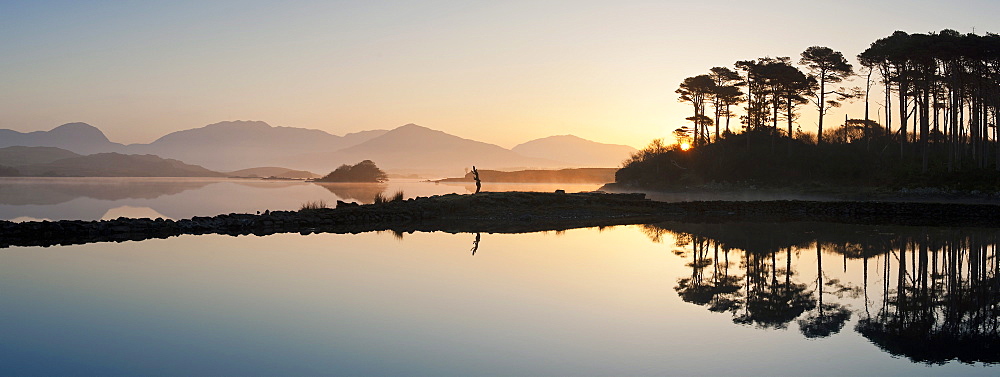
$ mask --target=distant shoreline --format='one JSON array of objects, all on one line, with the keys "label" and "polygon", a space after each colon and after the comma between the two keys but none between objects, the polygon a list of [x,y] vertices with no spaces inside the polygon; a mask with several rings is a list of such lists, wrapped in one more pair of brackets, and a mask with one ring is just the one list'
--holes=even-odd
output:
[{"label": "distant shoreline", "polygon": [[663,221],[708,222],[758,221],[765,222],[815,221],[840,223],[933,226],[1000,226],[1000,204],[954,204],[899,202],[787,201],[704,201],[668,203],[649,200],[642,194],[502,192],[486,192],[474,195],[450,194],[367,205],[339,202],[337,208],[266,212],[262,214],[231,214],[178,220],[121,218],[107,221],[0,222],[0,247],[23,246],[46,246],[106,242],[134,241],[191,234],[264,235],[279,233],[356,233],[374,231],[412,232],[417,231],[516,233],[591,227],[650,223]]},{"label": "distant shoreline", "polygon": [[709,185],[681,188],[667,188],[657,189],[643,188],[617,183],[607,183],[597,190],[612,193],[643,193],[652,200],[663,201],[724,201],[795,200],[818,201],[876,202],[956,203],[973,204],[1000,204],[1000,192],[984,191],[952,190],[929,187],[923,188],[907,188],[893,189],[885,187],[853,186],[832,187],[758,187],[750,185],[739,186],[735,185]]},{"label": "distant shoreline", "polygon": [[[503,171],[483,169],[479,170],[480,176],[483,182],[496,183],[553,183],[576,184],[603,184],[614,181],[615,173],[618,168],[568,168],[555,170],[539,169],[511,171]],[[474,181],[471,173],[467,173],[463,178],[447,178],[428,181],[438,183],[470,183]]]}]

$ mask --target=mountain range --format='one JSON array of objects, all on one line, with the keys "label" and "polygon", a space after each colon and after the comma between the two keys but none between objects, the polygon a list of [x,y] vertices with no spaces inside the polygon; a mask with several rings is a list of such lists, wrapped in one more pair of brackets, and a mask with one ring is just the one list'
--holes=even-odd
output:
[{"label": "mountain range", "polygon": [[82,155],[113,153],[124,155],[153,155],[197,165],[217,171],[230,171],[263,166],[280,166],[293,169],[327,172],[342,164],[352,164],[365,159],[372,160],[388,172],[452,175],[474,165],[483,168],[506,170],[536,168],[616,167],[636,149],[631,147],[594,142],[570,135],[556,136],[530,141],[509,150],[494,144],[467,139],[410,123],[391,130],[370,130],[338,136],[320,130],[289,127],[275,127],[261,121],[229,121],[170,133],[148,144],[121,144],[110,141],[101,130],[85,123],[69,123],[50,130],[24,133],[0,128],[0,147],[19,146],[57,147]]},{"label": "mountain range", "polygon": [[558,161],[570,161],[581,166],[590,167],[619,167],[621,162],[637,151],[635,148],[626,145],[606,144],[588,140],[572,135],[557,135],[530,141],[515,146],[510,150],[524,156],[550,159]]},{"label": "mountain range", "polygon": [[76,177],[220,177],[225,175],[194,165],[190,165],[174,159],[164,159],[154,155],[128,155],[112,152],[81,155],[57,147],[29,147],[15,146],[0,149],[0,167],[4,168],[0,175],[5,176],[53,176]]},{"label": "mountain range", "polygon": [[54,147],[64,149],[80,154],[89,154],[107,152],[121,152],[125,145],[111,142],[100,129],[85,123],[69,123],[57,127],[49,131],[37,131],[25,133],[7,129],[0,129],[0,147],[18,146],[35,147],[33,146]]}]

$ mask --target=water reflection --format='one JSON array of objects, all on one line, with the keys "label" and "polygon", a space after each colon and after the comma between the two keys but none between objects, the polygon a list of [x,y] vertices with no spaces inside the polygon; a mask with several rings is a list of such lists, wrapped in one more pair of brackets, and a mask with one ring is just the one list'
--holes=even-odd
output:
[{"label": "water reflection", "polygon": [[[146,217],[156,214],[175,219],[231,213],[253,213],[269,210],[298,210],[303,203],[321,200],[332,204],[338,200],[371,203],[377,193],[402,191],[407,198],[437,195],[468,191],[463,186],[440,184],[415,180],[393,180],[386,184],[344,183],[330,183],[316,184],[299,181],[199,178],[74,178],[0,177],[0,220],[26,220],[39,219],[62,220],[95,220],[104,218],[110,213],[125,213],[120,208],[144,208],[149,210],[139,215]],[[563,188],[569,192],[592,191],[601,186],[596,184],[511,184],[486,186],[490,190],[549,191]]]},{"label": "water reflection", "polygon": [[481,239],[481,233],[476,232],[475,238],[473,242],[473,246],[471,250],[471,254],[474,256],[478,250]]},{"label": "water reflection", "polygon": [[123,206],[109,209],[102,217],[101,220],[107,220],[116,219],[120,217],[135,218],[142,218],[153,219],[162,218],[167,219],[168,217],[150,208],[146,207]]},{"label": "water reflection", "polygon": [[[706,307],[709,311],[730,313],[733,322],[763,329],[781,329],[795,321],[801,334],[808,338],[829,337],[841,331],[853,315],[860,317],[853,329],[886,352],[922,363],[944,363],[951,360],[988,363],[1000,363],[1000,259],[996,253],[1000,230],[903,227],[877,227],[854,225],[802,223],[768,224],[756,223],[704,224],[663,223],[642,226],[643,231],[653,242],[675,241],[675,253],[687,259],[691,274],[679,279],[675,290],[684,301]],[[861,276],[854,280],[855,272],[848,269],[848,260],[861,260]],[[842,271],[827,262],[830,257],[843,260]]]},{"label": "water reflection", "polygon": [[376,195],[384,193],[389,185],[384,184],[370,183],[314,183],[329,191],[338,197],[348,201],[356,201],[363,204],[372,204]]},{"label": "water reflection", "polygon": [[1000,286],[997,273],[1000,269],[1000,261],[996,253],[996,233],[945,240],[923,240],[908,242],[895,252],[899,261],[893,267],[888,263],[883,267],[887,274],[895,267],[897,277],[894,283],[887,280],[882,289],[883,296],[882,309],[858,322],[856,330],[883,349],[895,355],[902,355],[921,362],[940,363],[950,360],[1000,362]]},{"label": "water reflection", "polygon": [[166,179],[146,178],[142,179],[110,178],[5,178],[0,181],[0,204],[17,205],[50,205],[68,202],[78,198],[88,198],[112,201],[127,199],[154,199],[164,196],[175,195],[190,190],[199,189],[220,181],[216,180],[186,179]]},{"label": "water reflection", "polygon": [[[880,374],[903,375],[996,375],[995,354],[996,259],[994,230],[852,227],[828,224],[661,224],[566,230],[562,232],[487,235],[489,253],[477,248],[475,233],[412,232],[402,242],[385,233],[244,236],[204,235],[130,242],[47,247],[13,247],[0,252],[0,375],[423,375],[446,376],[490,375],[621,376],[662,375],[753,375]],[[952,362],[929,367],[923,363],[956,359],[978,364]],[[920,261],[921,245],[927,245],[926,263]],[[640,231],[660,241],[651,243]]]}]

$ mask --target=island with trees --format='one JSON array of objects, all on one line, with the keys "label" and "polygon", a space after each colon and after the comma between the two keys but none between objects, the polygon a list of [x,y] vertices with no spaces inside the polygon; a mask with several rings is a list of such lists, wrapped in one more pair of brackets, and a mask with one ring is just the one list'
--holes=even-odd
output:
[{"label": "island with trees", "polygon": [[344,164],[339,167],[325,176],[315,180],[315,182],[347,182],[370,183],[385,183],[388,179],[386,173],[376,166],[374,162],[370,160],[364,160],[354,165],[350,165]]},{"label": "island with trees", "polygon": [[[627,160],[616,174],[616,186],[649,189],[704,187],[712,184],[763,187],[873,187],[894,189],[918,187],[971,191],[1000,191],[1000,134],[997,127],[1000,104],[1000,35],[961,34],[953,30],[913,35],[900,31],[876,41],[858,56],[858,70],[838,51],[817,45],[804,50],[797,61],[783,57],[737,61],[732,67],[713,67],[708,73],[684,79],[676,90],[680,101],[691,104],[690,125],[675,129],[676,145],[656,140]],[[826,112],[850,100],[865,101],[864,117],[831,124]],[[817,133],[803,131],[795,122],[804,111],[817,112]],[[840,85],[850,78],[860,78],[864,87],[847,88]],[[873,120],[870,102],[882,102]],[[884,98],[870,98],[879,84]],[[738,117],[739,127],[730,121]]]}]

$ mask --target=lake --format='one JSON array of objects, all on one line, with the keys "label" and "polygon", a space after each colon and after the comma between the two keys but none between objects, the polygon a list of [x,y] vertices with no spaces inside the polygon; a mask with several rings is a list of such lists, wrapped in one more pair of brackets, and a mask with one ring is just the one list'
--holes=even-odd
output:
[{"label": "lake", "polygon": [[[337,200],[362,203],[372,203],[376,194],[391,195],[401,190],[407,198],[455,193],[471,193],[476,190],[473,184],[423,182],[419,180],[392,180],[385,184],[341,183],[316,183],[296,181],[245,179],[185,178],[0,178],[0,220],[21,221],[50,220],[96,220],[123,217],[178,219],[232,213],[254,213],[266,210],[297,210],[306,202],[323,201],[333,208]],[[483,191],[553,191],[561,188],[568,192],[591,191],[598,189],[601,184],[544,184],[490,183],[483,183]]]},{"label": "lake", "polygon": [[[803,223],[660,223],[523,234],[447,233],[278,234],[267,236],[187,236],[132,242],[0,249],[0,374],[7,375],[653,375],[996,375],[1000,352],[1000,230]],[[365,200],[374,189],[347,191],[298,182],[142,179],[38,182],[2,182],[2,214],[7,218],[100,218],[130,211],[174,217],[297,207],[306,200]],[[469,189],[416,182],[391,183],[384,189],[422,196]]]}]

